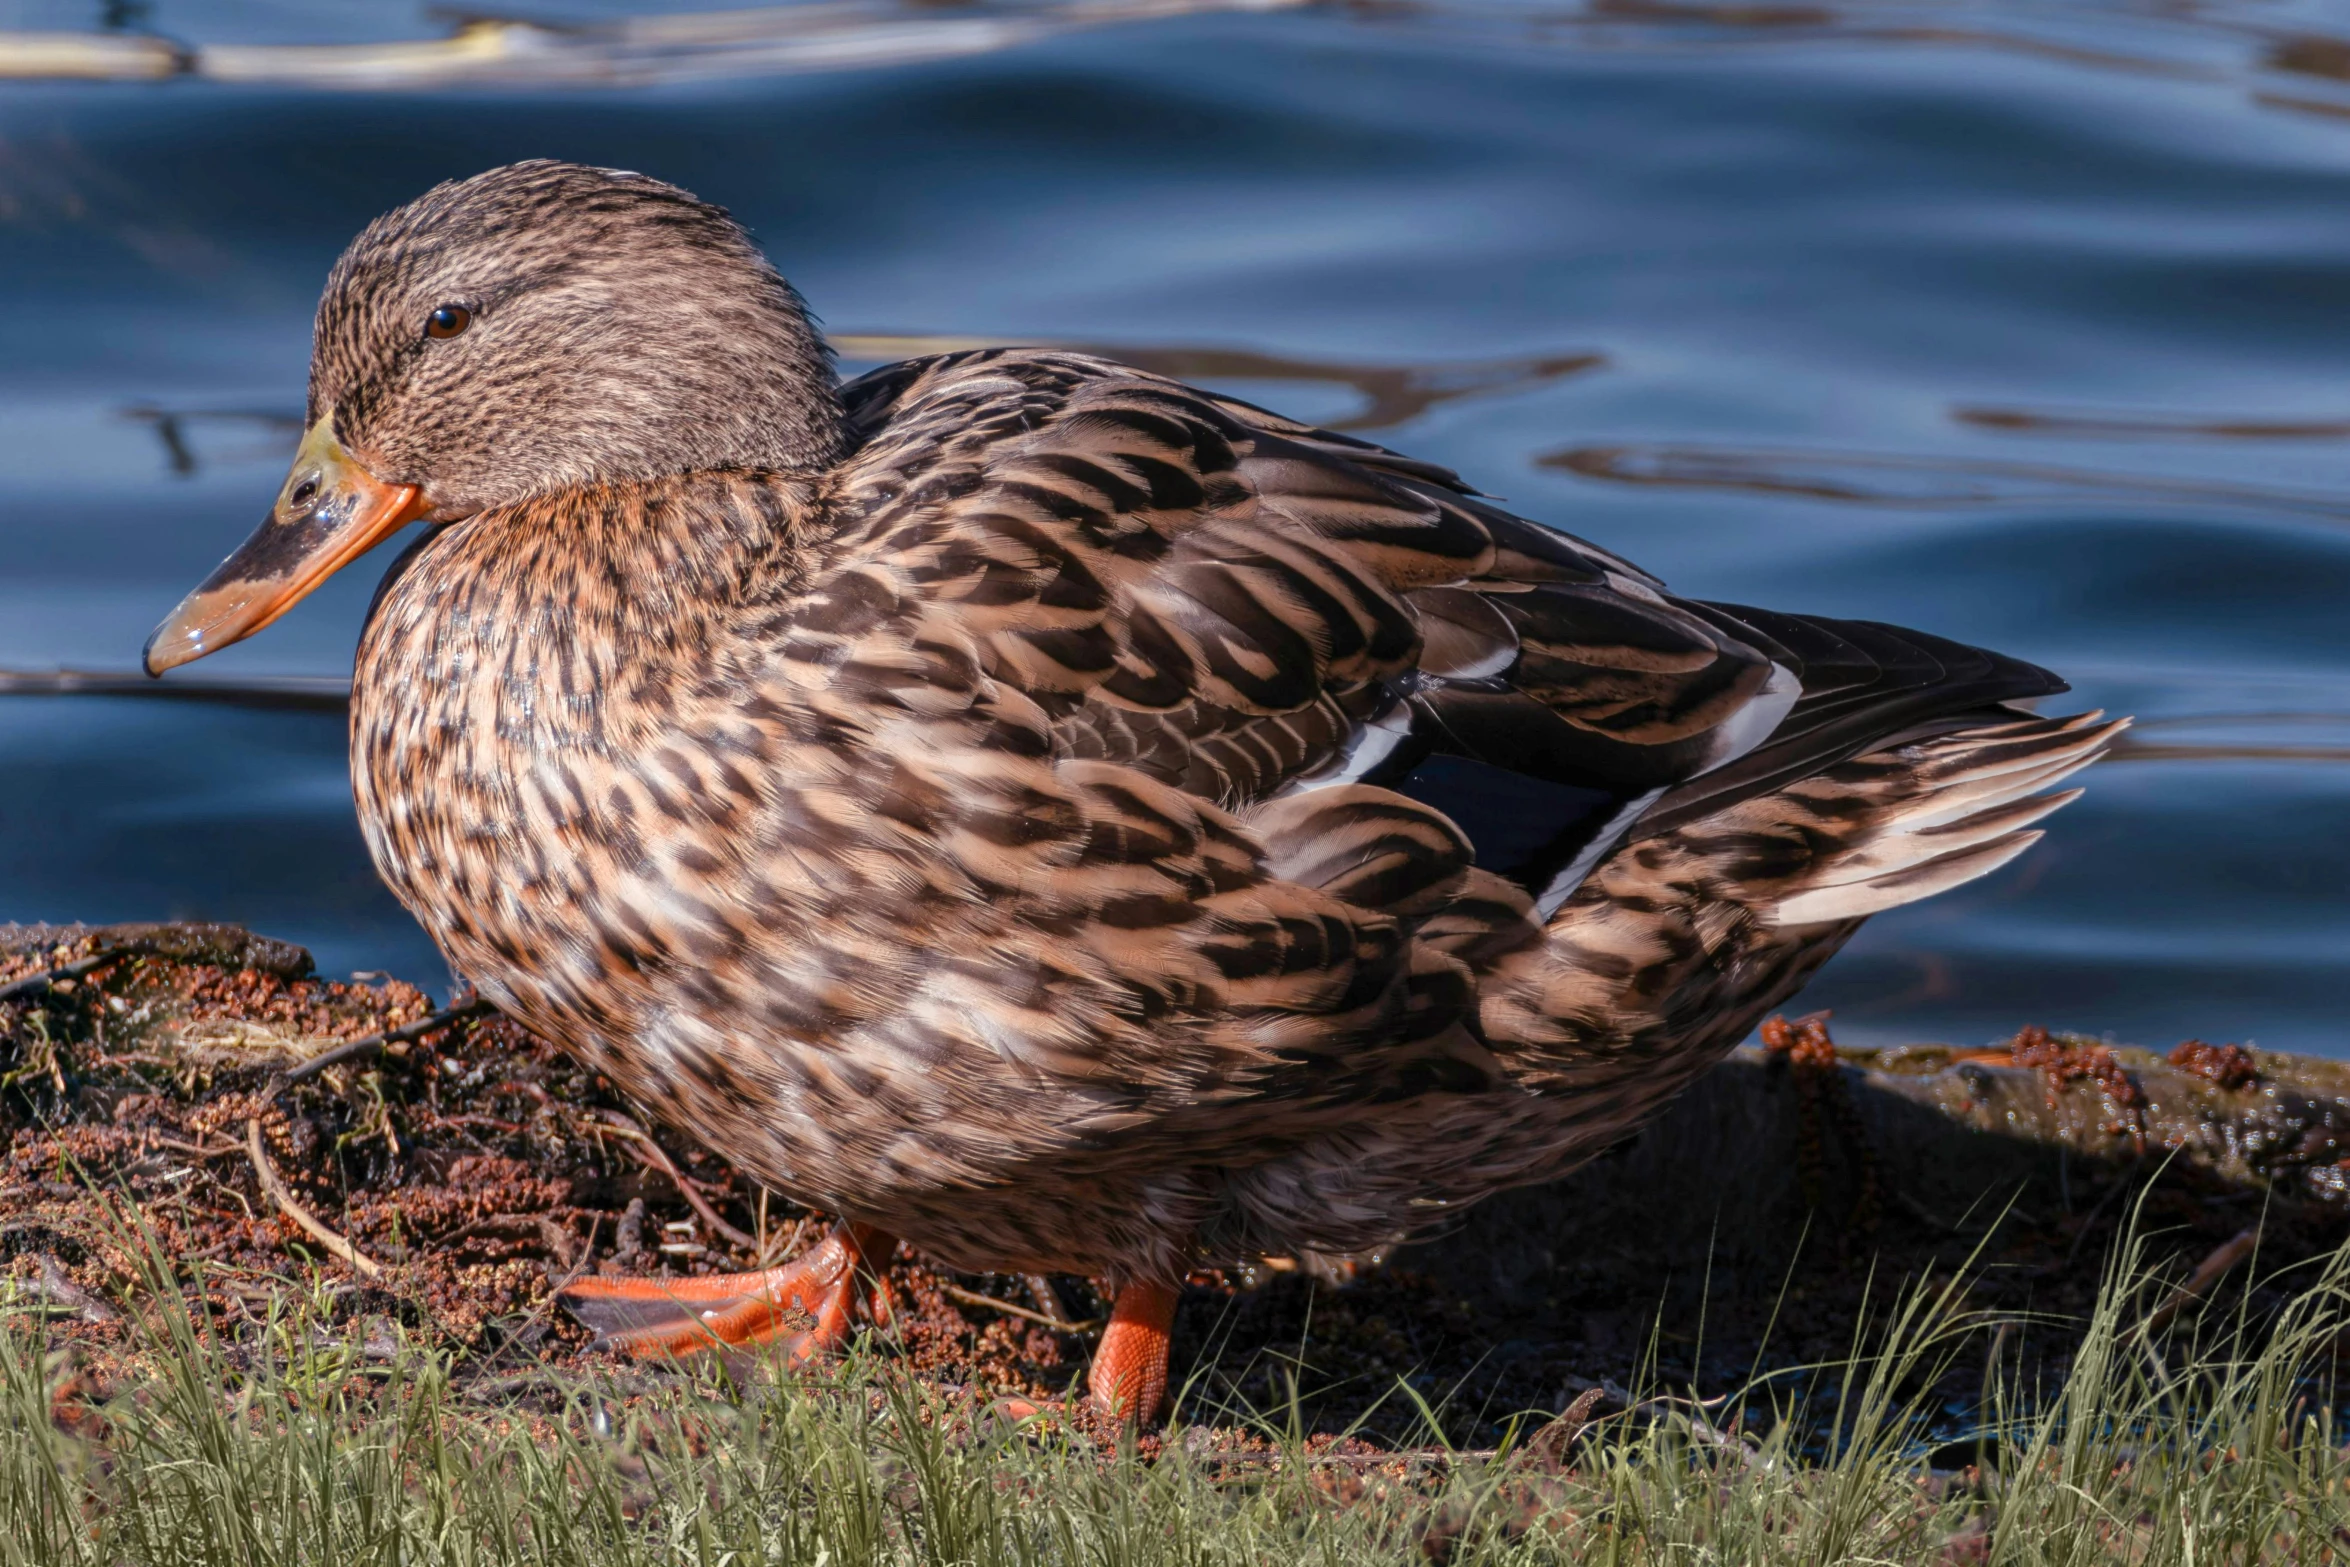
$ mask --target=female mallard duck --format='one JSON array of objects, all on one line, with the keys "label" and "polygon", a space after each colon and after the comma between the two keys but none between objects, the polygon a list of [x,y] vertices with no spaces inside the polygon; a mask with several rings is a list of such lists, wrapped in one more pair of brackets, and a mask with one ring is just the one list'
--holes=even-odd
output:
[{"label": "female mallard duck", "polygon": [[775,1189],[843,1219],[824,1247],[790,1266],[742,1277],[575,1282],[565,1303],[613,1341],[646,1353],[775,1339],[812,1354],[850,1331],[861,1261],[896,1235],[961,1269],[1108,1275],[1119,1293],[1089,1384],[1099,1407],[1147,1419],[1162,1400],[1175,1288],[1199,1260],[1379,1248],[1499,1188],[1551,1179],[1616,1141],[1717,1060],[1875,913],[1977,878],[2018,855],[2119,725],[2013,707],[2066,687],[2030,664],[1898,628],[1685,600],[1606,550],[1498,510],[1445,469],[1081,353],[1008,348],[913,359],[842,385],[800,299],[724,212],[646,176],[538,161],[444,185],[370,225],[335,266],[317,315],[305,438],[270,519],[158,628],[145,657],[157,674],[245,637],[410,519],[428,527],[386,575],[360,643],[351,704],[355,795],[372,856],[395,892],[480,992]]}]

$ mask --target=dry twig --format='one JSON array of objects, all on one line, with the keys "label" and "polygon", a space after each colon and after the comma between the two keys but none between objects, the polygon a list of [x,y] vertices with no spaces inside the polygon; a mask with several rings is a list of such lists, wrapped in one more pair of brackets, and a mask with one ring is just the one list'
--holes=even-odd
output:
[{"label": "dry twig", "polygon": [[[780,1259],[793,1254],[811,1223],[810,1217],[802,1216],[786,1231],[779,1231],[769,1236],[767,1243],[758,1250],[755,1266],[761,1270],[772,1266]],[[762,1209],[767,1194],[762,1188]],[[762,1233],[767,1233],[762,1212]]]},{"label": "dry twig", "polygon": [[127,955],[128,948],[111,947],[87,957],[0,985],[0,1002],[27,999],[45,992],[60,982],[78,979]]},{"label": "dry twig", "polygon": [[243,1152],[234,1143],[200,1144],[150,1131],[146,1140],[156,1146],[182,1153],[194,1158],[207,1159]]},{"label": "dry twig", "polygon": [[116,1320],[118,1312],[70,1280],[54,1256],[46,1252],[36,1254],[38,1272],[37,1289],[44,1299],[57,1306],[72,1312],[86,1323],[104,1323]]},{"label": "dry twig", "polygon": [[1032,1273],[1023,1275],[1021,1280],[1037,1310],[1058,1324],[1070,1324],[1074,1321],[1050,1278],[1042,1274]]},{"label": "dry twig", "polygon": [[437,1012],[415,1022],[336,1045],[281,1073],[269,1089],[272,1096],[331,1067],[373,1056],[393,1044],[408,1042],[467,1018],[482,1015],[494,1010],[489,1002],[477,998]]},{"label": "dry twig", "polygon": [[2242,1231],[2209,1253],[2182,1284],[2146,1318],[2145,1331],[2149,1334],[2160,1331],[2188,1306],[2202,1299],[2222,1277],[2252,1253],[2259,1238],[2258,1226]]},{"label": "dry twig", "polygon": [[1017,1305],[987,1294],[966,1289],[941,1280],[940,1290],[952,1299],[1039,1324],[1063,1333],[1083,1333],[1100,1326],[1100,1319],[1090,1319],[1080,1322],[1058,1320],[1041,1312]]},{"label": "dry twig", "polygon": [[1606,1395],[1606,1388],[1596,1384],[1583,1390],[1558,1417],[1533,1434],[1526,1444],[1527,1451],[1548,1468],[1561,1471],[1567,1467],[1574,1443],[1592,1421]]},{"label": "dry twig", "polygon": [[762,1250],[759,1240],[727,1222],[701,1194],[698,1184],[685,1175],[666,1151],[644,1128],[619,1112],[605,1111],[602,1116],[605,1126],[640,1145],[646,1162],[666,1175],[698,1215],[716,1232],[738,1247],[758,1256]]},{"label": "dry twig", "polygon": [[371,1281],[381,1277],[385,1269],[300,1205],[266,1154],[258,1118],[247,1121],[247,1152],[263,1192],[273,1203],[328,1252]]}]

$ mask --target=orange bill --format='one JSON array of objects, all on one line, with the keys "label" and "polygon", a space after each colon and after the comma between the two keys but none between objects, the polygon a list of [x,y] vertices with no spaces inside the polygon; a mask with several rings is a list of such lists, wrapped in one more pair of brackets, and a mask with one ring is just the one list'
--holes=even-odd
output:
[{"label": "orange bill", "polygon": [[173,611],[151,636],[144,649],[144,666],[152,677],[235,643],[267,627],[332,574],[428,510],[417,487],[382,483],[346,452],[334,437],[331,410],[308,429],[273,511],[260,527]]}]

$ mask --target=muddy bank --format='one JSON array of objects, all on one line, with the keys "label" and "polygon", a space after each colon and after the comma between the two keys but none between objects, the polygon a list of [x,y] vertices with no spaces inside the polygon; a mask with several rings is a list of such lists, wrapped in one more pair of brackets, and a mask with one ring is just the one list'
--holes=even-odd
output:
[{"label": "muddy bank", "polygon": [[[2278,1270],[2326,1251],[2350,1229],[2350,1071],[2334,1063],[2201,1045],[2158,1055],[2024,1031],[1996,1048],[1839,1051],[1817,1024],[1771,1029],[1628,1145],[1557,1186],[1507,1194],[1463,1215],[1452,1232],[1337,1280],[1285,1263],[1195,1278],[1179,1320],[1175,1370],[1194,1420],[1299,1399],[1312,1427],[1402,1430],[1405,1378],[1464,1440],[1490,1436],[1503,1417],[1653,1380],[1724,1392],[1759,1368],[1799,1366],[1848,1352],[1855,1315],[1902,1279],[1967,1272],[1970,1303],[2025,1323],[2016,1342],[2061,1371],[2069,1316],[2086,1310],[2111,1241],[2137,1206],[2181,1277],[2201,1266],[2204,1289],[2171,1302],[2166,1331],[2191,1332],[2206,1303],[2274,1302]],[[260,1321],[287,1290],[327,1291],[337,1325],[363,1338],[402,1323],[461,1352],[469,1376],[499,1380],[580,1360],[584,1337],[547,1304],[552,1285],[579,1271],[725,1272],[792,1256],[819,1236],[823,1220],[759,1189],[673,1132],[642,1123],[609,1085],[494,1013],[442,1006],[407,984],[322,981],[300,949],[222,925],[0,928],[0,1256],[13,1309],[40,1312],[97,1361],[123,1351],[140,1274],[106,1194],[126,1195],[149,1234],[230,1331]],[[939,1382],[1054,1396],[1081,1371],[1102,1304],[1089,1282],[944,1274],[902,1250],[890,1265],[899,1307],[883,1350]],[[1971,1395],[1961,1370],[1945,1392],[1955,1412]]]}]

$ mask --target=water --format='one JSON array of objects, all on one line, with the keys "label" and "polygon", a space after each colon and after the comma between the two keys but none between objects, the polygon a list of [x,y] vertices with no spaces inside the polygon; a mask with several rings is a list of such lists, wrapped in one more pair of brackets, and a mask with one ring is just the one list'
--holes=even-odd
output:
[{"label": "water", "polygon": [[[319,283],[357,226],[437,179],[549,154],[657,172],[735,209],[861,361],[897,355],[917,335],[1098,345],[1451,464],[1522,509],[1630,554],[1689,593],[1914,624],[2054,665],[2090,704],[2141,714],[2136,740],[2018,868],[1874,923],[1810,991],[1848,1042],[1995,1038],[2030,1020],[2161,1046],[2190,1035],[2349,1054],[2350,836],[2350,7],[2266,3],[1448,6],[1373,0],[1351,7],[1248,11],[960,38],[975,53],[842,69],[833,32],[781,53],[649,46],[618,32],[554,35],[542,58],[639,85],[492,83],[336,91],[327,65],[243,55],[245,82],[0,82],[0,664],[127,668],[158,616],[257,520],[282,474]],[[82,697],[0,699],[0,918],[225,917],[310,944],[327,970],[385,969],[439,984],[444,970],[365,864],[333,717]],[[131,22],[198,44],[361,43],[441,34],[423,8],[157,3]],[[343,672],[375,569],[364,566],[197,674]],[[875,16],[854,58],[930,52],[939,21],[992,15],[936,6]],[[0,0],[0,27],[95,29],[99,6]]]}]

